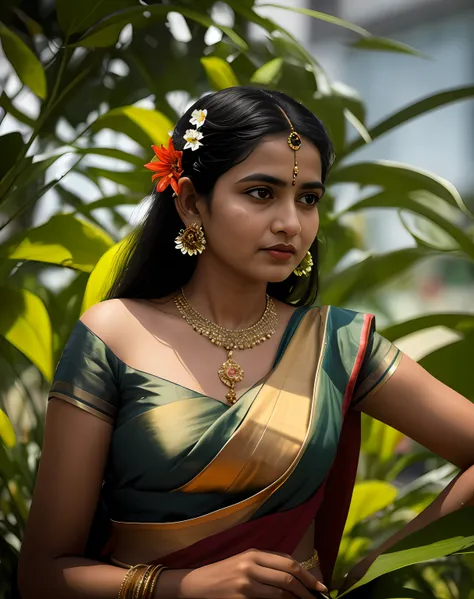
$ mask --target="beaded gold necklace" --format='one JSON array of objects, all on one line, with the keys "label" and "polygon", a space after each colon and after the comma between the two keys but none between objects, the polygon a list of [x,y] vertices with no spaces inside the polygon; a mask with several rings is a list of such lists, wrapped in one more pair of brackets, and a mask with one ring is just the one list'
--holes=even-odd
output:
[{"label": "beaded gold necklace", "polygon": [[218,375],[221,382],[230,388],[225,398],[233,405],[237,400],[235,385],[244,379],[244,370],[232,357],[234,349],[250,349],[270,338],[275,332],[278,325],[278,317],[275,305],[271,297],[266,296],[266,307],[260,319],[254,324],[247,328],[234,330],[222,327],[205,318],[190,305],[182,289],[180,293],[173,298],[179,312],[190,326],[198,333],[208,338],[214,344],[227,350],[228,354],[227,359],[218,370]]}]

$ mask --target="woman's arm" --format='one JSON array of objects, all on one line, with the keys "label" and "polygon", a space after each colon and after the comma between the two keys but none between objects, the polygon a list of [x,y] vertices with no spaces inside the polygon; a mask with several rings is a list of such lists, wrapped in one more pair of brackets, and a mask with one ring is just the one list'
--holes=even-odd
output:
[{"label": "woman's arm", "polygon": [[111,435],[112,425],[68,403],[52,398],[48,406],[43,449],[33,498],[19,561],[18,582],[22,599],[49,599],[54,596],[63,599],[116,599],[126,572],[124,569],[88,560],[82,557],[101,488]]},{"label": "woman's arm", "polygon": [[474,504],[474,405],[467,399],[436,379],[408,356],[404,355],[400,365],[392,376],[380,389],[360,402],[357,409],[397,429],[432,451],[461,468],[462,472],[449,484],[433,503],[406,526],[371,553],[350,572],[358,579],[378,556],[399,541],[437,519],[463,507]]}]

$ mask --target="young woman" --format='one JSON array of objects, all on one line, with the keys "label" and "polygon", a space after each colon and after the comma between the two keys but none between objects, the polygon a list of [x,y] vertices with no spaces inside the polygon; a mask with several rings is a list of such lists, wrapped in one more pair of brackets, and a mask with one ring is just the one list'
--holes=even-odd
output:
[{"label": "young woman", "polygon": [[[227,599],[293,597],[305,599],[327,592],[352,492],[358,456],[361,411],[391,425],[462,468],[462,473],[433,505],[381,549],[441,515],[474,501],[474,405],[435,379],[375,331],[374,316],[331,306],[316,307],[319,208],[333,155],[331,143],[320,121],[300,104],[281,93],[236,86],[201,98],[178,122],[167,147],[154,148],[158,159],[148,164],[156,184],[149,213],[135,235],[108,298],[85,312],[77,323],[62,354],[50,393],[43,454],[19,566],[19,586],[23,599],[97,599],[138,597]],[[360,575],[376,556],[374,551],[353,575]]]}]

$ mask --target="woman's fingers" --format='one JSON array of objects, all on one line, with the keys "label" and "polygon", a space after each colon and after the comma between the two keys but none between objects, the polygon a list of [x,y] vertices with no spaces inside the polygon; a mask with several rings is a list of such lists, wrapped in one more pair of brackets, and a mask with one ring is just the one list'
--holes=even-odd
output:
[{"label": "woman's fingers", "polygon": [[[285,590],[293,597],[300,599],[314,599],[314,595],[309,590],[296,576],[285,571],[277,570],[260,566],[255,569],[253,576],[254,580],[271,587]],[[311,588],[322,591],[325,587],[319,583],[321,588],[317,588],[316,584],[313,584]]]}]

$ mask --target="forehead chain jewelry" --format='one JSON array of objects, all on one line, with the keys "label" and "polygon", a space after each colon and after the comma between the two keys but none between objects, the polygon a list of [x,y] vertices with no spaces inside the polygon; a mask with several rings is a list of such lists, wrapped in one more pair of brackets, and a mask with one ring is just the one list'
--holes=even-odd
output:
[{"label": "forehead chain jewelry", "polygon": [[294,154],[294,162],[293,171],[292,186],[296,186],[296,179],[299,170],[297,160],[297,156],[296,152],[300,149],[302,142],[300,135],[296,132],[288,116],[284,110],[279,105],[279,107],[289,124],[291,130],[287,140],[289,147],[293,150]]}]

